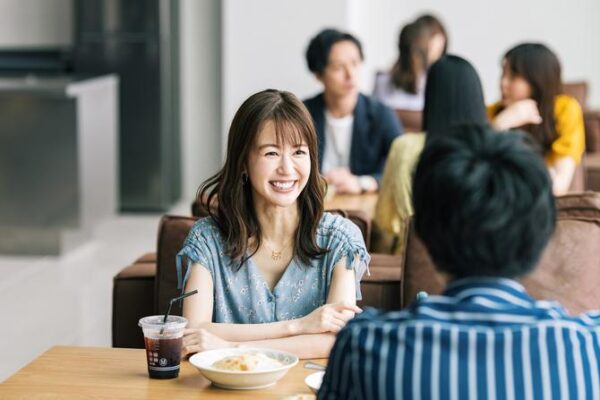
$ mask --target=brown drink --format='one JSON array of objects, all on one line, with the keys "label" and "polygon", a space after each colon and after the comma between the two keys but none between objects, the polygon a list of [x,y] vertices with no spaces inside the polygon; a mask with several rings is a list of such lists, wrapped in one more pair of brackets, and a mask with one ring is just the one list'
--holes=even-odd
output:
[{"label": "brown drink", "polygon": [[148,370],[150,378],[164,379],[168,379],[177,377],[179,373],[182,342],[182,338],[164,339],[153,339],[144,337],[148,364]]},{"label": "brown drink", "polygon": [[163,324],[163,316],[153,316],[142,318],[139,323],[143,330],[146,350],[149,378],[164,379],[176,378],[179,374],[183,331],[187,323],[185,318],[177,316],[169,316],[167,322]]}]

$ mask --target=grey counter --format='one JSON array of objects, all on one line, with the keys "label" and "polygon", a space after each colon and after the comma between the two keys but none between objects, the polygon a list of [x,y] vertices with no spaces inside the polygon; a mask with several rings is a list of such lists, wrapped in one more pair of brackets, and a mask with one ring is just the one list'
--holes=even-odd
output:
[{"label": "grey counter", "polygon": [[0,254],[57,254],[89,238],[93,227],[100,221],[113,215],[117,208],[117,186],[118,78],[112,75],[88,79],[66,77],[44,78],[0,78]]}]

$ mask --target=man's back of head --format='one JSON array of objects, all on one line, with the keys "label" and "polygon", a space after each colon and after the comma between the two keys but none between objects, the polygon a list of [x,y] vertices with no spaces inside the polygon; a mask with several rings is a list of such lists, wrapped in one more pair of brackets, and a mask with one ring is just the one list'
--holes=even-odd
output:
[{"label": "man's back of head", "polygon": [[450,274],[452,278],[477,277],[517,277],[530,271],[536,264],[554,229],[555,223],[555,207],[551,181],[542,158],[534,152],[525,141],[525,136],[519,133],[497,132],[486,126],[476,125],[463,125],[448,129],[449,133],[428,143],[421,156],[413,181],[413,200],[415,211],[415,226],[417,233],[424,242],[438,269]]}]

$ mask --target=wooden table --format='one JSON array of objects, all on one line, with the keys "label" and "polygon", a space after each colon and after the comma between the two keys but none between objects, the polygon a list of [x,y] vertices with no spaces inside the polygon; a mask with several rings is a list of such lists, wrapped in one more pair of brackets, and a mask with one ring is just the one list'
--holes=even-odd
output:
[{"label": "wooden table", "polygon": [[[81,399],[85,398],[102,399],[230,399],[280,399],[293,395],[312,393],[304,382],[305,377],[316,371],[303,368],[303,359],[272,387],[263,390],[243,391],[225,390],[214,387],[187,361],[182,361],[180,375],[177,379],[163,380],[148,379],[145,350],[139,349],[95,348],[83,347],[53,347],[13,375],[0,385],[0,399]],[[322,363],[326,360],[312,360]]]},{"label": "wooden table", "polygon": [[325,209],[363,210],[371,220],[373,218],[378,197],[378,193],[366,193],[358,195],[340,194],[335,194],[331,196],[327,196],[325,199],[324,204]]}]

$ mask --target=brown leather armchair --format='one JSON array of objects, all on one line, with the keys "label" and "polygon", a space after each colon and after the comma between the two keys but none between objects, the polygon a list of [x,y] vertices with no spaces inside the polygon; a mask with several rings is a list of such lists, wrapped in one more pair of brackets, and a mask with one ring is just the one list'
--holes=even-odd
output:
[{"label": "brown leather armchair", "polygon": [[[175,256],[181,248],[188,233],[198,217],[171,216],[167,215],[162,218],[159,226],[157,252],[144,255],[122,270],[114,277],[113,286],[112,347],[126,347],[143,348],[144,344],[140,328],[136,325],[140,317],[164,313],[167,309],[169,300],[179,294],[175,270]],[[371,254],[370,276],[364,275],[361,284],[363,299],[358,306],[371,306],[383,309],[396,309],[400,307],[401,257],[381,254]],[[350,219],[360,228],[368,244],[372,224],[364,212],[354,211],[332,210]],[[181,306],[174,306],[171,313],[181,315]],[[205,215],[204,211],[196,206],[192,209],[195,214]]]},{"label": "brown leather armchair", "polygon": [[599,153],[587,154],[585,158],[585,168],[587,172],[586,177],[586,189],[600,192],[600,151]]},{"label": "brown leather armchair", "polygon": [[[530,294],[537,299],[557,300],[573,315],[589,310],[600,310],[600,235],[600,193],[592,192],[585,192],[557,197],[557,224],[556,229],[536,269],[521,281]],[[446,283],[446,277],[437,272],[423,244],[411,228],[407,241],[403,270],[402,306],[408,305],[420,290],[431,294],[440,294]]]}]

